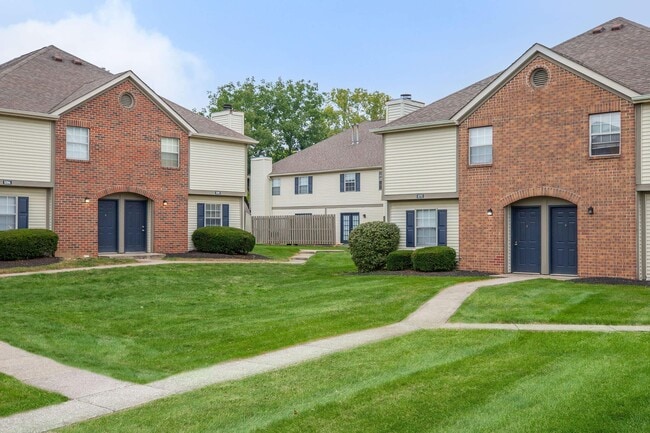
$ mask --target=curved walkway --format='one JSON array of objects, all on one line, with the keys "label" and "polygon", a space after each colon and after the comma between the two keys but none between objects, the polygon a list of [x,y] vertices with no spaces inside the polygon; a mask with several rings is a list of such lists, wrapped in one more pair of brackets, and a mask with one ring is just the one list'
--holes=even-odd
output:
[{"label": "curved walkway", "polygon": [[64,403],[0,418],[0,432],[42,432],[101,416],[147,403],[170,395],[179,394],[211,385],[283,368],[337,352],[410,333],[422,329],[491,329],[541,331],[641,332],[650,332],[650,326],[560,325],[471,324],[449,323],[449,319],[465,300],[478,288],[536,278],[540,275],[506,275],[491,279],[458,284],[443,290],[404,320],[395,324],[322,339],[267,353],[250,358],[225,362],[209,367],[182,373],[145,385],[133,384],[57,363],[47,358],[27,352],[0,342],[0,372],[13,376],[32,386],[60,393],[72,399]]}]

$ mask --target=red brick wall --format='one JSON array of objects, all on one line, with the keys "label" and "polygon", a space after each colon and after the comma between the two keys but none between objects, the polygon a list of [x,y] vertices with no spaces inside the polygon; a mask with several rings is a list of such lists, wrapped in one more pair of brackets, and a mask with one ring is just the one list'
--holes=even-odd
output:
[{"label": "red brick wall", "polygon": [[[498,272],[505,271],[504,225],[505,207],[520,199],[542,195],[562,198],[578,205],[578,273],[582,276],[604,275],[631,278],[636,278],[635,159],[635,118],[633,104],[538,56],[460,124],[459,131],[460,258],[462,268]],[[589,156],[589,114],[621,111],[621,156],[593,158]],[[468,127],[493,126],[493,164],[483,167],[469,167],[468,162]],[[530,83],[530,73],[542,65],[549,73],[548,85],[534,89]],[[594,215],[587,215],[588,206],[594,206]],[[491,218],[485,214],[490,207],[495,212]]]},{"label": "red brick wall", "polygon": [[[54,228],[60,237],[58,254],[65,256],[97,255],[98,249],[97,233],[98,199],[106,195],[119,192],[133,192],[147,197],[153,209],[153,252],[178,252],[187,251],[187,196],[189,179],[188,170],[189,141],[187,133],[173,121],[139,90],[131,81],[127,80],[61,116],[55,126],[55,163]],[[66,126],[80,126],[89,128],[89,161],[66,160]],[[160,142],[162,137],[180,138],[180,169],[161,168]],[[120,105],[119,96],[128,91],[134,96],[135,104],[130,110]],[[85,197],[90,197],[90,203],[83,203]],[[167,206],[162,205],[163,200],[169,201]]]}]

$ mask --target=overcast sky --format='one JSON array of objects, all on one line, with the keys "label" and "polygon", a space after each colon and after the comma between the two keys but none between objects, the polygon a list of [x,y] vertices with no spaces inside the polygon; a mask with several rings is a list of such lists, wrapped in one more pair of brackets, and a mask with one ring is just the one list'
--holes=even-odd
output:
[{"label": "overcast sky", "polygon": [[650,4],[649,0],[585,1],[547,0],[543,2],[514,1],[414,0],[389,1],[322,0],[318,1],[222,0],[185,1],[145,0],[0,0],[0,63],[47,45],[53,45],[113,72],[132,70],[160,94],[191,108],[203,108],[208,104],[207,91],[231,81],[239,81],[251,76],[261,79],[306,79],[317,83],[324,92],[334,87],[354,88],[358,87],[385,92],[396,98],[401,93],[412,93],[414,98],[429,103],[507,67],[536,42],[550,47],[620,15],[650,27]]}]

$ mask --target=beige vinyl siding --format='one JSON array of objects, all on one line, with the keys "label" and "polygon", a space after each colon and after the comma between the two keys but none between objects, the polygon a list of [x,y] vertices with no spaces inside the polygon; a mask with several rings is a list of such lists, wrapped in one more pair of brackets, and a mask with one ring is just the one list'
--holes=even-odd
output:
[{"label": "beige vinyl siding", "polygon": [[7,179],[15,181],[31,181],[48,182],[52,181],[51,165],[52,155],[52,123],[47,121],[4,116],[0,116],[0,147],[1,151],[0,162],[0,179]]},{"label": "beige vinyl siding", "polygon": [[406,210],[431,209],[447,209],[447,245],[458,251],[459,247],[459,221],[458,200],[416,200],[412,201],[388,202],[388,221],[397,225],[400,230],[400,238],[399,249],[406,249]]},{"label": "beige vinyl siding", "polygon": [[[313,174],[313,194],[295,194],[294,181],[295,175],[287,176],[280,176],[281,182],[281,191],[279,196],[271,196],[273,214],[278,215],[277,211],[287,207],[300,207],[305,206],[319,208],[334,206],[353,206],[362,207],[369,204],[382,204],[381,195],[378,184],[378,175],[380,170],[355,170],[331,173]],[[360,173],[361,191],[340,192],[340,173],[355,173]],[[268,187],[270,192],[271,181],[269,181]]]},{"label": "beige vinyl siding", "polygon": [[190,143],[190,189],[199,190],[237,192],[246,193],[246,168],[247,150],[246,146],[202,139],[191,138]]},{"label": "beige vinyl siding", "polygon": [[345,207],[329,208],[322,207],[306,208],[299,208],[275,210],[273,212],[274,216],[303,214],[322,215],[335,215],[336,227],[336,242],[340,244],[341,242],[341,213],[359,213],[360,223],[375,221],[383,221],[386,215],[384,206],[378,207],[367,207],[350,205]]},{"label": "beige vinyl siding", "polygon": [[644,243],[643,248],[645,248],[645,276],[646,280],[650,280],[650,192],[644,195],[645,204],[644,202],[645,214],[645,219],[644,224],[645,230]]},{"label": "beige vinyl siding", "polygon": [[456,155],[457,135],[456,127],[441,128],[386,134],[384,138],[385,150],[384,173],[386,195],[401,194],[451,193],[457,192],[457,159]]},{"label": "beige vinyl siding", "polygon": [[8,187],[0,186],[0,196],[27,197],[29,198],[28,219],[28,224],[29,228],[51,228],[51,223],[48,219],[48,202],[47,198],[48,194],[48,189],[36,188]]},{"label": "beige vinyl siding", "polygon": [[243,198],[239,197],[221,197],[193,195],[188,196],[188,244],[189,250],[194,249],[191,239],[192,233],[197,229],[197,203],[206,203],[229,204],[229,227],[242,228],[242,214]]},{"label": "beige vinyl siding", "polygon": [[640,183],[645,184],[650,184],[650,104],[645,104],[640,107],[641,114],[640,119]]}]

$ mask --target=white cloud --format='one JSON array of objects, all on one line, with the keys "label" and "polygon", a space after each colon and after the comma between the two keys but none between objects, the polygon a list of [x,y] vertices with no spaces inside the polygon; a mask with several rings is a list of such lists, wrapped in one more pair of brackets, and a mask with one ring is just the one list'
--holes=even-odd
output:
[{"label": "white cloud", "polygon": [[73,14],[54,22],[47,22],[30,20],[0,28],[0,41],[12,41],[0,45],[0,63],[45,46],[54,45],[98,66],[106,68],[114,73],[132,70],[156,92],[189,108],[200,108],[207,105],[206,92],[209,75],[203,62],[193,54],[174,47],[171,41],[163,34],[145,29],[140,26],[129,4],[121,0],[108,0],[95,11],[88,14]]}]

